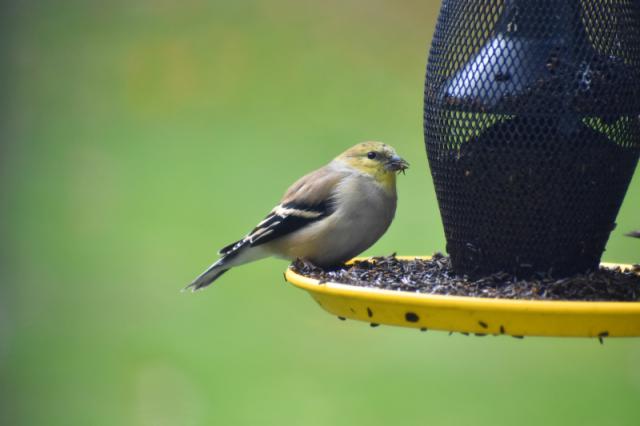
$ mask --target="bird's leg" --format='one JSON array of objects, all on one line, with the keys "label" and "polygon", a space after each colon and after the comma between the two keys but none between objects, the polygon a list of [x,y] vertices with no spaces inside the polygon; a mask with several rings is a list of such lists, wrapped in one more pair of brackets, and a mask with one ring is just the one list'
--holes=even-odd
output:
[{"label": "bird's leg", "polygon": [[323,269],[316,265],[312,262],[307,259],[302,258],[298,258],[297,261],[301,263],[305,269],[310,270],[316,270],[321,269],[319,270]]}]

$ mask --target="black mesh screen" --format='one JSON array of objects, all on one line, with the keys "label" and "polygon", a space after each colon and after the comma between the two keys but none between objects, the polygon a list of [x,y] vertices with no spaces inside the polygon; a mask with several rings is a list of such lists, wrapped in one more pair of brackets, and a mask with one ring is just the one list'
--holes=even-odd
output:
[{"label": "black mesh screen", "polygon": [[554,275],[565,275],[597,267],[640,154],[640,0],[444,0],[434,35],[427,68],[425,91],[424,130],[428,157],[444,224],[448,250],[456,271],[473,276],[503,270],[522,276],[551,270]]}]

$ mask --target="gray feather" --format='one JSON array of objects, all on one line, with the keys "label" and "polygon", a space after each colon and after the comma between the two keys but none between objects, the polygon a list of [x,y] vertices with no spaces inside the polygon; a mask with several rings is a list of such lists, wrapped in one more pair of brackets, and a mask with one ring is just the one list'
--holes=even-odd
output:
[{"label": "gray feather", "polygon": [[222,258],[212,265],[200,275],[190,284],[183,289],[188,290],[189,289],[194,292],[199,290],[208,286],[212,283],[231,268],[225,268],[223,260],[225,258]]}]

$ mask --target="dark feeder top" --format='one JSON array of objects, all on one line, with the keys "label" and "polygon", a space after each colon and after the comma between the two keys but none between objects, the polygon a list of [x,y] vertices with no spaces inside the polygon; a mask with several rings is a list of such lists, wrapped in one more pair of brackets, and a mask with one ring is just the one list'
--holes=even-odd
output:
[{"label": "dark feeder top", "polygon": [[542,273],[563,276],[596,269],[640,155],[640,2],[557,0],[528,1],[444,0],[430,51],[425,88],[425,142],[454,272],[475,277],[503,271],[525,278]]}]

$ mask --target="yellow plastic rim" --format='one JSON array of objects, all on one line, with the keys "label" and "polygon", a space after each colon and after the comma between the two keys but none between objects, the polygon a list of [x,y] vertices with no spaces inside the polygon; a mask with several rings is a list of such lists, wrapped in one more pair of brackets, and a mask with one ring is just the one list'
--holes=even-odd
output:
[{"label": "yellow plastic rim", "polygon": [[[543,301],[484,298],[457,296],[433,295],[362,287],[329,282],[320,284],[317,280],[297,274],[289,268],[285,274],[286,280],[297,287],[307,291],[323,309],[335,316],[369,322],[374,326],[380,324],[466,333],[521,336],[592,337],[640,337],[640,302]],[[603,263],[607,267],[631,268],[630,265]],[[404,256],[399,259],[427,259],[430,257]],[[368,258],[356,258],[351,261],[364,260]]]}]

